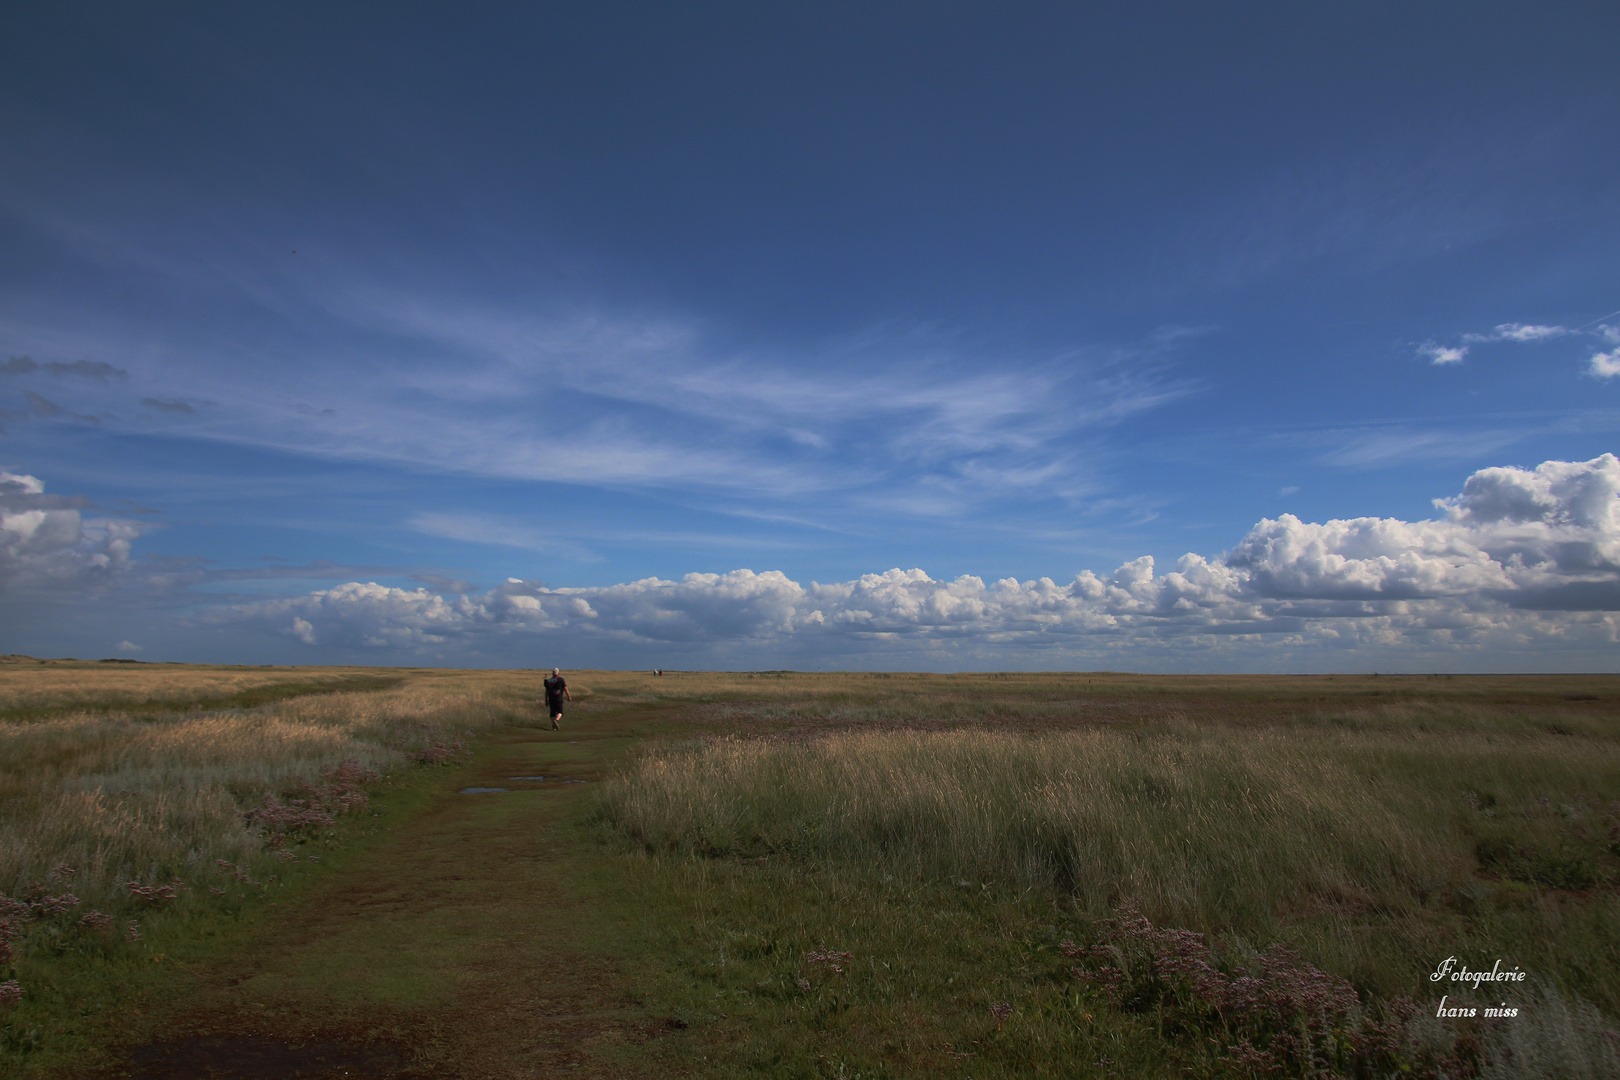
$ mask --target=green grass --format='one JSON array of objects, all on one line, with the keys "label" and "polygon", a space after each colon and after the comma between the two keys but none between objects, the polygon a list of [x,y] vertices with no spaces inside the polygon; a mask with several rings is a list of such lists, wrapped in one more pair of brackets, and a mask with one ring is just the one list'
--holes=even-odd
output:
[{"label": "green grass", "polygon": [[[24,665],[1,680],[0,788],[1,890],[17,896],[33,881],[83,893],[71,917],[30,920],[14,972],[27,994],[0,1012],[0,1062],[65,1076],[119,1039],[163,1031],[180,1002],[248,1001],[294,1033],[337,1017],[412,1045],[424,1069],[457,1054],[603,1076],[830,1077],[1253,1076],[1236,1045],[1272,1053],[1286,1075],[1320,1075],[1338,1038],[1342,1075],[1599,1076],[1615,1068],[1620,992],[1620,680],[1612,677],[1152,677],[1125,675],[888,675],[568,673],[579,704],[560,735],[508,724],[532,716],[535,673],[166,671],[96,665],[41,669],[59,682],[29,683]],[[1498,958],[1532,976],[1510,992],[1526,1012],[1510,1023],[1436,1021],[1429,973],[1448,955],[1482,968]],[[350,758],[383,774],[367,810],[286,835],[243,818],[267,797],[336,800],[342,784],[319,778]],[[414,766],[411,754],[458,737],[479,739],[479,756],[455,768],[456,784],[560,770],[604,783],[483,798],[454,796],[449,771]],[[196,701],[360,677],[405,680],[390,688],[305,695],[249,707],[142,713],[144,700]],[[1328,986],[1353,985],[1358,1009],[1286,1022],[1289,986]],[[1218,989],[1270,963],[1271,1020],[1235,1013]],[[117,916],[119,934],[105,938],[69,926],[92,900]],[[176,901],[138,902],[119,882],[161,883],[187,880]],[[1165,956],[1207,960],[1214,983],[1165,967]],[[267,887],[237,889],[220,856]],[[563,1049],[552,1054],[525,1033],[537,1024]],[[127,919],[141,920],[142,942],[122,940]],[[74,878],[46,881],[57,862],[73,864]]]},{"label": "green grass", "polygon": [[[1470,738],[1370,732],[1211,731],[1191,728],[1153,733],[1102,731],[1035,736],[974,732],[833,735],[804,743],[730,739],[646,755],[602,791],[603,817],[649,851],[729,858],[786,857],[810,863],[874,868],[903,881],[984,883],[1072,897],[1091,918],[1103,918],[1123,898],[1135,899],[1155,922],[1262,941],[1286,938],[1377,993],[1411,989],[1410,950],[1481,945],[1468,926],[1488,923],[1490,943],[1611,1011],[1620,1011],[1620,912],[1613,887],[1620,875],[1620,808],[1604,801],[1620,789],[1620,744],[1551,737],[1485,742]],[[1586,926],[1580,938],[1548,955],[1545,912],[1525,902],[1525,886],[1582,894],[1561,905],[1562,936]]]},{"label": "green grass", "polygon": [[[1244,1075],[1223,1053],[1243,1032],[1149,971],[1151,1005],[1123,1008],[1074,975],[1060,942],[1098,943],[1121,904],[1136,903],[1157,926],[1200,932],[1228,976],[1276,943],[1297,949],[1299,967],[1350,980],[1362,1001],[1357,1039],[1385,1022],[1412,1063],[1462,1056],[1452,1069],[1507,1069],[1509,1043],[1521,1040],[1515,1075],[1598,1075],[1617,1050],[1610,1020],[1620,1009],[1620,727],[1600,696],[1531,680],[1502,680],[1492,698],[1465,684],[1451,697],[1409,680],[1423,694],[1370,703],[1338,697],[1300,709],[1302,679],[1246,703],[1235,686],[1199,718],[1175,680],[1101,722],[1085,697],[1026,677],[1040,688],[1028,698],[987,704],[943,695],[944,717],[911,703],[890,712],[868,679],[839,699],[713,703],[699,710],[710,736],[651,748],[600,793],[599,823],[645,859],[646,901],[681,897],[681,972],[669,985],[707,1030],[712,1075],[1077,1075],[1107,1075]],[[1438,1004],[1426,976],[1449,954],[1487,969],[1497,957],[1534,975],[1515,1023],[1432,1030],[1420,1014],[1394,1024],[1403,997]],[[827,948],[854,954],[846,979],[820,980],[802,958]],[[1005,1021],[988,1012],[995,1000],[1013,1007]],[[728,719],[748,735],[721,735]]]},{"label": "green grass", "polygon": [[[17,979],[24,989],[22,1000],[0,1012],[0,1074],[75,1075],[111,1064],[109,1037],[120,1031],[139,1029],[147,1016],[195,993],[200,977],[224,960],[267,948],[266,922],[278,908],[296,903],[365,856],[368,851],[422,811],[439,779],[442,766],[403,773],[374,783],[367,812],[343,818],[297,846],[299,860],[259,855],[247,867],[252,885],[237,881],[226,895],[216,896],[203,889],[180,890],[173,901],[105,905],[118,911],[114,932],[104,935],[77,926],[83,906],[64,917],[24,923],[26,934],[5,977]],[[130,923],[138,928],[137,940],[129,940]]]}]

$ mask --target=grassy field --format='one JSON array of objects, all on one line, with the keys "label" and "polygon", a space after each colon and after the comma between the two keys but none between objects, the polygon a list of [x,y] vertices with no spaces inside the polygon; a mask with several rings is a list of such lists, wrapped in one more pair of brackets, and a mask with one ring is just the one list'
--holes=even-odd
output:
[{"label": "grassy field", "polygon": [[38,671],[13,663],[0,670],[0,887],[15,892],[58,883],[87,905],[126,908],[130,882],[152,889],[182,879],[192,897],[286,858],[288,833],[297,845],[314,826],[364,803],[362,778],[391,771],[414,756],[441,757],[513,714],[496,678],[419,674],[409,679],[343,669],[289,672],[221,670],[121,669],[97,664],[51,664]]},{"label": "grassy field", "polygon": [[[583,1075],[822,1076],[1607,1076],[1620,1068],[1620,677],[1154,677],[1127,675],[884,675],[570,673],[579,703],[559,736],[539,728],[536,673],[203,668],[17,660],[0,665],[0,879],[14,1001],[0,1005],[0,1060],[50,1076],[151,1036],[187,1007],[153,1005],[316,917],[342,920],[337,906],[395,872],[443,887],[443,863],[497,837],[540,875],[508,896],[475,891],[458,901],[518,965],[527,939],[501,927],[545,924],[517,982],[552,983],[601,1029],[559,1059]],[[414,920],[405,904],[386,942],[358,911],[347,952],[311,937],[306,956],[275,947],[283,992],[313,1002],[356,969],[388,969],[391,981],[352,992],[393,1017],[399,1053],[363,1076],[447,1075],[443,1046],[406,1035],[464,1008],[441,986],[457,963],[441,918]],[[573,771],[596,784],[505,795],[473,812],[453,786],[521,768]],[[464,1075],[541,1076],[542,1047],[485,1056]],[[1521,970],[1525,981],[1476,986],[1429,978],[1448,957],[1471,970]],[[101,1003],[142,1002],[139,1021],[91,1020],[71,1007],[88,993]],[[382,821],[416,829],[410,848],[390,848],[361,824]],[[513,870],[482,857],[453,880],[507,882]],[[188,973],[154,972],[151,956],[185,953]],[[1481,1016],[1437,1017],[1441,997]],[[520,894],[548,881],[544,907]],[[485,1048],[506,1036],[484,1024]]]}]

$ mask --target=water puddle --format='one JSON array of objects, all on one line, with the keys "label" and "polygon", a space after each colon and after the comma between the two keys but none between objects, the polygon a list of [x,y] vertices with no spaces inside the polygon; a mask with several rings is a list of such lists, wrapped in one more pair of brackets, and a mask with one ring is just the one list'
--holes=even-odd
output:
[{"label": "water puddle", "polygon": [[496,793],[509,791],[509,789],[502,787],[486,787],[474,786],[461,789],[459,793],[465,794],[488,793]]}]

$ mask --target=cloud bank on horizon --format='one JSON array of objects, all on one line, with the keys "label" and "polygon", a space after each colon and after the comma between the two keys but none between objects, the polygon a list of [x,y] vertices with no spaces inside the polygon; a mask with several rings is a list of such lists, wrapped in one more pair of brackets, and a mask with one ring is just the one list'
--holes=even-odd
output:
[{"label": "cloud bank on horizon", "polygon": [[1482,469],[1469,476],[1459,496],[1435,500],[1442,517],[1420,521],[1368,517],[1311,524],[1291,515],[1259,521],[1233,549],[1213,558],[1191,553],[1161,574],[1150,555],[1127,562],[1105,578],[1087,570],[1065,584],[1046,578],[987,582],[970,575],[939,581],[919,569],[893,569],[844,582],[802,584],[777,571],[746,570],[582,588],[552,588],[515,578],[479,595],[455,595],[355,581],[301,595],[205,608],[193,617],[211,626],[257,625],[317,647],[430,651],[457,640],[522,635],[549,642],[582,637],[646,646],[676,646],[689,655],[718,657],[741,645],[814,653],[877,656],[918,648],[948,659],[952,645],[994,645],[1003,656],[1019,649],[1120,655],[1134,649],[1226,640],[1228,651],[1259,650],[1278,643],[1295,648],[1415,647],[1427,653],[1460,653],[1483,647],[1603,649],[1620,641],[1620,458],[1607,454],[1590,461]]},{"label": "cloud bank on horizon", "polygon": [[[986,658],[1013,665],[1082,666],[1088,658],[1154,666],[1203,653],[1225,667],[1262,667],[1276,649],[1303,663],[1404,650],[1441,662],[1475,653],[1609,655],[1620,640],[1620,459],[1610,452],[1589,461],[1478,469],[1454,497],[1433,500],[1439,517],[1416,521],[1376,516],[1311,523],[1288,514],[1258,522],[1230,551],[1212,557],[1189,552],[1163,573],[1150,555],[1128,561],[1105,577],[1085,570],[1069,581],[930,577],[923,569],[892,569],[843,582],[803,584],[778,571],[740,570],[558,589],[514,577],[483,593],[440,579],[433,590],[355,580],[301,594],[221,603],[196,587],[207,575],[176,574],[169,559],[149,564],[131,555],[144,526],[119,518],[85,518],[83,498],[50,495],[34,476],[0,472],[0,597],[101,598],[145,592],[181,600],[179,620],[195,627],[258,632],[298,642],[314,662],[338,653],[372,660],[444,657],[444,649],[483,656],[607,645],[630,657],[679,655],[698,666],[724,667],[741,657],[789,656],[846,666],[920,663],[967,668]],[[303,577],[290,568],[236,573],[238,577]],[[141,649],[126,638],[119,651]]]}]

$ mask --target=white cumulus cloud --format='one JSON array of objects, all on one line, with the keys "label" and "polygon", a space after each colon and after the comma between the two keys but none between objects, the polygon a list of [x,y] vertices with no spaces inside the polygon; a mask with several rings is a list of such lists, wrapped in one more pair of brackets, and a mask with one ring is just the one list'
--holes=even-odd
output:
[{"label": "white cumulus cloud", "polygon": [[1435,365],[1460,364],[1466,357],[1468,352],[1468,346],[1446,347],[1430,341],[1419,348],[1419,355],[1427,358]]},{"label": "white cumulus cloud", "polygon": [[210,612],[212,621],[262,623],[304,641],[367,647],[426,647],[459,638],[516,634],[650,644],[856,647],[858,643],[1018,643],[1110,648],[1249,635],[1320,647],[1417,645],[1451,649],[1492,641],[1533,649],[1537,643],[1577,642],[1595,648],[1614,641],[1620,601],[1620,458],[1607,454],[1589,461],[1483,469],[1471,475],[1454,498],[1435,500],[1440,517],[1421,521],[1374,517],[1311,523],[1290,515],[1260,521],[1228,552],[1213,557],[1189,553],[1163,573],[1149,555],[1125,563],[1106,576],[1085,571],[1070,579],[936,580],[921,569],[893,569],[844,582],[800,584],[781,572],[742,570],[585,588],[552,588],[513,578],[480,596],[453,596],[356,582],[299,597],[242,604]]},{"label": "white cumulus cloud", "polygon": [[[1620,345],[1620,329],[1610,324],[1587,325],[1572,328],[1559,325],[1505,323],[1497,325],[1491,332],[1471,332],[1461,335],[1462,346],[1446,346],[1430,341],[1419,347],[1418,354],[1438,365],[1461,363],[1468,353],[1469,345],[1502,342],[1531,343],[1569,336],[1594,337]],[[1620,349],[1592,354],[1587,373],[1600,378],[1609,378],[1620,374]]]},{"label": "white cumulus cloud", "polygon": [[268,623],[307,645],[413,648],[445,642],[446,635],[466,632],[474,607],[463,597],[447,598],[423,588],[408,590],[371,583],[352,582],[301,596],[221,606],[204,613],[203,621],[215,624],[242,622]]},{"label": "white cumulus cloud", "polygon": [[41,590],[73,591],[91,588],[108,583],[128,565],[131,542],[140,534],[140,524],[110,519],[86,519],[79,512],[85,501],[46,494],[43,482],[33,476],[0,471],[0,592],[25,592]]}]

